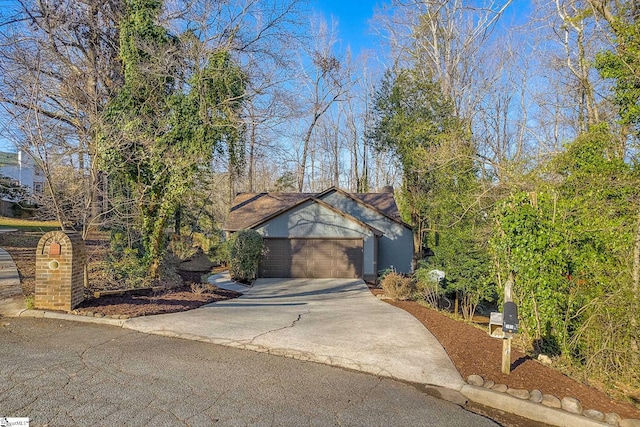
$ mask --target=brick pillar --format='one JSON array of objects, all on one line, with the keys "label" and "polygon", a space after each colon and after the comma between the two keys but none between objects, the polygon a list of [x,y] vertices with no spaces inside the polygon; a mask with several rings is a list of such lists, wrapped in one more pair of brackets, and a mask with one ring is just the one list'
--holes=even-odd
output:
[{"label": "brick pillar", "polygon": [[86,261],[84,243],[79,234],[69,232],[53,231],[45,234],[40,240],[36,250],[36,279],[34,304],[35,308],[65,311],[69,312],[84,300],[84,291],[83,268]]}]

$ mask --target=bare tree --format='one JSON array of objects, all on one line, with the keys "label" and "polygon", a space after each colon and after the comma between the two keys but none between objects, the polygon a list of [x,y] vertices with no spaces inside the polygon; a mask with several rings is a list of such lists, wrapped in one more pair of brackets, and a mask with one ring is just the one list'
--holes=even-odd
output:
[{"label": "bare tree", "polygon": [[305,177],[307,170],[307,162],[312,148],[311,143],[314,130],[320,119],[334,104],[344,100],[353,83],[350,79],[350,74],[348,70],[349,58],[339,59],[333,51],[333,47],[336,42],[336,27],[333,23],[330,27],[326,22],[321,20],[316,31],[317,35],[314,40],[314,45],[305,50],[308,55],[309,65],[302,64],[302,82],[308,97],[303,106],[306,111],[305,116],[309,117],[302,140],[302,147],[299,160],[297,182],[298,191],[302,191],[305,187]]},{"label": "bare tree", "polygon": [[359,77],[346,100],[340,106],[340,111],[344,119],[344,125],[341,130],[341,136],[348,148],[350,163],[349,177],[348,181],[350,190],[357,192],[368,192],[371,184],[371,176],[370,172],[372,168],[371,159],[372,150],[369,146],[369,142],[366,136],[366,132],[372,124],[372,96],[374,92],[374,83],[377,78],[374,70],[370,64],[372,57],[366,53],[357,59],[354,68],[360,70]]},{"label": "bare tree", "polygon": [[[36,164],[44,171],[47,206],[64,227],[79,229],[85,237],[90,227],[100,222],[101,214],[100,199],[103,179],[97,160],[101,114],[111,96],[118,88],[122,80],[118,58],[118,36],[117,25],[123,5],[121,1],[67,0],[62,3],[46,1],[25,0],[16,3],[13,13],[5,16],[0,24],[0,43],[4,46],[0,53],[0,68],[4,77],[0,83],[0,102],[4,109],[12,142],[33,157]],[[72,195],[61,191],[55,178],[57,166],[74,168],[73,177],[81,181],[72,203],[61,199]]]},{"label": "bare tree", "polygon": [[582,132],[586,131],[587,127],[600,121],[600,117],[593,84],[592,59],[587,56],[587,51],[590,47],[588,38],[588,26],[593,24],[592,20],[585,16],[583,2],[572,0],[555,0],[556,12],[561,21],[558,32],[565,52],[565,66],[576,81],[577,91],[576,97],[579,104],[578,117],[579,130]]},{"label": "bare tree", "polygon": [[424,73],[425,77],[439,82],[444,92],[455,103],[457,116],[471,118],[473,112],[485,93],[481,88],[485,74],[484,64],[489,57],[485,49],[498,21],[510,4],[512,0],[490,0],[478,2],[431,0],[417,2],[409,0],[393,0],[392,9],[381,11],[376,18],[376,28],[388,42],[394,62],[401,67],[407,64],[413,64]]}]

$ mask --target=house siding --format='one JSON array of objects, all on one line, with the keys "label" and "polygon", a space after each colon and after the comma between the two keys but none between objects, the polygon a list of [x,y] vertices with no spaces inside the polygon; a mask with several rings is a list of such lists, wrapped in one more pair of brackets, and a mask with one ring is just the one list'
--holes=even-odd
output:
[{"label": "house siding", "polygon": [[32,159],[23,151],[19,151],[15,153],[0,152],[0,174],[5,176],[13,180],[20,185],[27,188],[31,192],[41,192],[44,180],[40,168],[36,167]]},{"label": "house siding", "polygon": [[332,206],[347,213],[365,223],[383,232],[383,236],[379,238],[378,245],[378,264],[377,268],[378,272],[393,267],[396,271],[407,274],[412,272],[413,246],[413,237],[412,230],[405,226],[374,210],[343,195],[336,191],[333,191],[321,197],[323,201]]},{"label": "house siding", "polygon": [[316,202],[309,201],[254,228],[259,233],[264,237],[281,238],[363,238],[363,273],[366,278],[375,277],[376,269],[375,243],[376,238],[370,229],[347,218]]}]

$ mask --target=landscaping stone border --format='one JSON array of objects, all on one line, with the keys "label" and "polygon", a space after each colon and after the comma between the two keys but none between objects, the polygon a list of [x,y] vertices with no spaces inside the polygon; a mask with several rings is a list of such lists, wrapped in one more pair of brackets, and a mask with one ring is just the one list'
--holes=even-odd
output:
[{"label": "landscaping stone border", "polygon": [[605,413],[592,409],[583,409],[579,400],[573,397],[565,397],[561,398],[548,394],[544,394],[538,390],[512,389],[503,384],[497,384],[491,380],[486,380],[480,375],[470,375],[467,379],[467,384],[462,387],[461,392],[469,400],[532,420],[555,426],[578,426],[582,427],[597,426],[640,427],[640,419],[623,419],[616,413]]}]

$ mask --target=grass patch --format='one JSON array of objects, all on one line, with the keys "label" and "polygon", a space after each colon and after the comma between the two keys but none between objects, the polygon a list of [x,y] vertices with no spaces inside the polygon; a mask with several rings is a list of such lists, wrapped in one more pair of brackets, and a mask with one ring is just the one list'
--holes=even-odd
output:
[{"label": "grass patch", "polygon": [[38,221],[4,217],[0,217],[0,229],[14,229],[24,231],[41,232],[45,232],[62,229],[57,221]]}]

